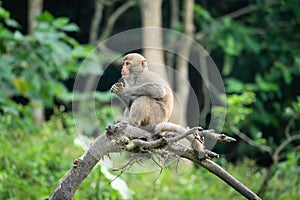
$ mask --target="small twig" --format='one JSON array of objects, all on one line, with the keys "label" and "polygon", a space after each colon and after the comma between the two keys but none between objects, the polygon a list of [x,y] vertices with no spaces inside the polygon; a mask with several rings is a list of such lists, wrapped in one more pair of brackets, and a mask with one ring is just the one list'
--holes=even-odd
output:
[{"label": "small twig", "polygon": [[300,145],[296,145],[298,146],[295,146],[285,152],[280,155],[279,156],[279,160],[285,158],[286,157],[288,153],[299,151],[300,151]]},{"label": "small twig", "polygon": [[169,138],[163,137],[157,140],[153,141],[145,141],[138,139],[133,139],[126,145],[126,149],[129,150],[130,150],[136,147],[151,149],[156,149],[154,148],[162,147],[168,145],[170,145],[180,140],[185,138],[189,135],[193,134],[196,131],[198,131],[202,129],[203,128],[195,127],[183,133],[172,138]]},{"label": "small twig", "polygon": [[120,173],[113,178],[113,179],[109,181],[109,185],[110,184],[122,175],[125,171],[124,169],[124,171],[120,171]]},{"label": "small twig", "polygon": [[[227,14],[221,16],[217,18],[216,19],[216,20],[221,21],[225,18],[228,17],[226,18],[234,19],[247,14],[251,12],[255,11],[278,4],[280,4],[280,1],[268,1],[261,5],[252,5],[244,7]],[[209,33],[208,29],[206,30],[202,30],[198,32],[195,34],[195,38],[198,40],[200,40]],[[262,32],[260,31],[257,33],[262,34]],[[254,29],[254,31],[257,31],[257,29]]]},{"label": "small twig", "polygon": [[112,30],[118,18],[127,10],[131,7],[135,5],[136,3],[135,1],[131,0],[130,0],[126,2],[120,7],[111,14],[106,25],[106,27],[102,35],[98,40],[99,43],[106,39],[108,37]]},{"label": "small twig", "polygon": [[89,43],[92,44],[96,44],[97,40],[98,32],[101,20],[102,20],[103,12],[102,12],[104,7],[102,2],[101,2],[98,0],[93,1],[95,2],[94,15],[91,22],[89,39]]},{"label": "small twig", "polygon": [[124,171],[128,169],[134,164],[135,160],[135,158],[130,158],[128,162],[124,164],[117,168],[112,168],[113,171]]},{"label": "small twig", "polygon": [[176,136],[172,138],[168,139],[166,139],[169,145],[180,140],[185,138],[190,135],[196,132],[200,132],[200,134],[203,130],[204,129],[200,127],[196,127],[191,129],[190,129],[184,133]]},{"label": "small twig", "polygon": [[180,159],[177,159],[176,166],[176,173],[179,174],[178,167],[179,167],[179,163]]},{"label": "small twig", "polygon": [[289,138],[290,136],[290,130],[291,126],[299,116],[300,113],[296,113],[296,114],[292,116],[292,117],[289,121],[285,129],[285,134],[286,138]]},{"label": "small twig", "polygon": [[232,142],[236,141],[236,139],[225,135],[226,134],[220,134],[216,132],[214,131],[216,130],[211,129],[213,130],[204,130],[199,133],[203,134],[203,136],[211,138],[216,140],[220,142]]},{"label": "small twig", "polygon": [[284,148],[292,142],[296,140],[300,140],[300,134],[296,134],[298,135],[294,135],[289,137],[282,143],[277,147],[273,155],[273,159],[275,164],[279,161],[279,155]]},{"label": "small twig", "polygon": [[270,156],[272,156],[273,152],[273,150],[268,146],[262,144],[258,144],[253,140],[245,134],[238,130],[235,126],[231,125],[230,124],[230,129],[239,137],[250,145],[256,147],[262,151],[265,152],[269,153]]},{"label": "small twig", "polygon": [[[141,159],[136,159],[137,165],[138,163],[141,167],[146,168],[141,161],[142,157]],[[152,158],[152,157],[151,156],[151,158]]]},{"label": "small twig", "polygon": [[232,19],[237,18],[243,15],[245,15],[254,11],[256,11],[262,9],[266,7],[269,7],[280,3],[280,1],[267,1],[263,4],[259,5],[251,5],[241,8],[230,13],[229,13],[217,18],[217,20],[221,20],[225,18],[226,17],[228,17]]}]

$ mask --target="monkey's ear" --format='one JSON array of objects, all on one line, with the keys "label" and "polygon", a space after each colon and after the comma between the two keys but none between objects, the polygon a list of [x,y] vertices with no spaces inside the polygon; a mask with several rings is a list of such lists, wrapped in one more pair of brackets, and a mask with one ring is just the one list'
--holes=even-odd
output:
[{"label": "monkey's ear", "polygon": [[148,60],[144,59],[142,61],[141,59],[141,64],[143,69],[147,68],[147,61]]}]

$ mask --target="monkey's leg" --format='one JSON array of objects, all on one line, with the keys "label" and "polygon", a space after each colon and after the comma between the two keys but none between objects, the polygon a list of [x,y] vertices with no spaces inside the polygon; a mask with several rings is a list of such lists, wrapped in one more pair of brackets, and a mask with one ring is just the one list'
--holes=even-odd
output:
[{"label": "monkey's leg", "polygon": [[146,98],[148,97],[139,97],[133,102],[130,108],[129,115],[130,120],[135,123],[135,124],[139,126],[143,126],[147,124],[148,120],[149,104],[149,100]]}]

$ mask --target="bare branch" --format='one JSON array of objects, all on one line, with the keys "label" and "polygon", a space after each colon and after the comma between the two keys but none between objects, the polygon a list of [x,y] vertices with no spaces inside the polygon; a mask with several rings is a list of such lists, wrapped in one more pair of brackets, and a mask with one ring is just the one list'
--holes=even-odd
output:
[{"label": "bare branch", "polygon": [[118,0],[95,0],[102,4],[107,6],[111,6],[116,2],[120,0]]},{"label": "bare branch", "polygon": [[299,116],[300,113],[296,113],[296,114],[292,116],[292,117],[289,121],[285,129],[285,135],[288,139],[290,136],[290,130],[291,126]]},{"label": "bare branch", "polygon": [[111,14],[106,25],[106,28],[101,36],[98,40],[99,43],[106,39],[110,34],[118,18],[127,10],[131,7],[135,5],[136,3],[137,2],[133,0],[129,0],[120,7],[114,11],[112,15]]},{"label": "bare branch", "polygon": [[[133,163],[134,159],[137,163],[141,159],[143,159],[143,152],[145,152],[151,156],[157,155],[160,162],[164,163],[171,156],[175,158],[181,157],[186,158],[202,166],[219,177],[244,196],[249,199],[260,199],[259,197],[215,163],[207,159],[199,158],[199,154],[185,145],[182,145],[176,142],[196,132],[203,135],[211,136],[211,130],[208,131],[204,130],[199,131],[199,127],[194,128],[180,135],[171,137],[169,138],[165,137],[154,141],[151,137],[152,134],[128,123],[121,122],[108,127],[106,133],[98,137],[95,141],[84,154],[83,156],[75,160],[73,167],[61,181],[48,199],[72,199],[75,192],[81,183],[88,175],[92,169],[102,157],[110,152],[117,152],[121,149],[126,149],[129,144],[133,143],[137,150],[142,150],[138,154],[134,154],[129,162],[121,167],[121,171],[127,170]],[[164,164],[162,165],[155,161],[158,166],[162,169]],[[213,153],[210,155],[216,155],[212,151],[207,153]],[[135,155],[139,155],[136,158]],[[151,151],[156,153],[154,154]]]},{"label": "bare branch", "polygon": [[104,5],[98,0],[94,0],[95,4],[94,15],[92,19],[90,30],[90,34],[89,43],[92,44],[96,44],[97,42],[98,32],[99,28],[102,18]]},{"label": "bare branch", "polygon": [[289,137],[282,143],[277,147],[273,155],[274,164],[275,162],[276,164],[279,160],[279,157],[281,156],[279,156],[282,150],[288,145],[293,142],[297,140],[300,140],[300,134],[296,134],[298,135],[294,135]]},{"label": "bare branch", "polygon": [[239,137],[250,145],[256,147],[262,151],[265,152],[269,153],[270,156],[272,156],[273,152],[273,150],[268,146],[262,144],[258,144],[253,140],[245,134],[239,131],[235,126],[231,125],[230,126],[230,130],[232,131]]},{"label": "bare branch", "polygon": [[[234,19],[239,17],[250,13],[264,8],[267,7],[273,6],[281,3],[280,2],[280,1],[275,0],[275,1],[270,0],[270,1],[265,2],[264,4],[258,5],[251,5],[241,8],[230,13],[224,15],[217,18],[216,19],[216,20],[221,21],[225,18],[229,18]],[[201,30],[195,34],[195,38],[198,40],[200,40],[209,32],[206,30]],[[259,30],[258,34],[262,34],[262,32],[263,31]],[[254,30],[258,31],[257,29]]]},{"label": "bare branch", "polygon": [[220,142],[233,142],[237,140],[224,134],[220,134],[215,132],[215,130],[211,130],[213,129],[209,130],[204,130],[200,132],[204,136],[209,138],[214,139]]},{"label": "bare branch", "polygon": [[279,160],[285,158],[287,155],[288,154],[292,152],[300,151],[300,145],[296,145],[298,146],[295,146],[283,153],[282,152],[280,156],[279,154]]},{"label": "bare branch", "polygon": [[85,179],[93,168],[102,157],[109,152],[113,152],[116,148],[110,141],[109,137],[107,137],[107,134],[103,134],[95,140],[93,144],[89,148],[83,155],[83,156],[79,158],[75,161],[73,166],[64,178],[60,181],[58,185],[49,198],[49,200],[53,199],[62,199],[69,200],[73,199],[75,192],[84,179]]},{"label": "bare branch", "polygon": [[[258,199],[256,200],[262,199],[240,182],[228,173],[228,172],[218,165],[211,160],[207,159],[201,159],[197,158],[194,154],[189,151],[186,150],[182,157],[186,158],[200,165],[220,178],[225,182],[232,187],[237,191],[248,199]],[[182,151],[183,150],[174,148],[172,151],[177,152],[177,151],[182,152]],[[170,147],[173,148],[173,147],[174,146]]]},{"label": "bare branch", "polygon": [[217,18],[217,20],[221,20],[227,17],[231,18],[232,19],[237,18],[243,15],[245,15],[252,12],[268,7],[275,5],[280,3],[280,1],[275,1],[269,0],[271,1],[267,1],[263,4],[250,5],[239,9],[232,12],[224,15],[220,17]]}]

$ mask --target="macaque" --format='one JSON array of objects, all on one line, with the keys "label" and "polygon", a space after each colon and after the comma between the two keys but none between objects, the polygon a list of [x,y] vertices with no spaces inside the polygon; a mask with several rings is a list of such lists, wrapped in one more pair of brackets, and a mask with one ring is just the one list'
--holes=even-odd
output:
[{"label": "macaque", "polygon": [[[111,92],[115,94],[125,103],[126,107],[123,117],[119,116],[115,119],[116,122],[125,121],[137,126],[156,135],[161,136],[166,132],[183,133],[189,130],[178,125],[168,122],[173,108],[173,94],[169,85],[157,74],[148,70],[147,61],[142,55],[135,53],[129,53],[123,59],[123,65],[121,73],[125,84],[121,83],[115,83],[111,88]],[[187,139],[192,143],[192,148],[202,156],[204,147],[202,142],[191,136],[187,136]]]},{"label": "macaque", "polygon": [[125,103],[126,107],[124,114],[124,117],[117,117],[116,121],[126,121],[146,130],[150,131],[154,131],[156,125],[168,121],[170,117],[173,107],[173,94],[171,89],[165,80],[164,80],[157,74],[148,70],[147,61],[142,55],[135,53],[130,53],[123,58],[122,77],[125,83],[125,87],[122,83],[116,83],[111,87],[111,92],[115,94]]}]

